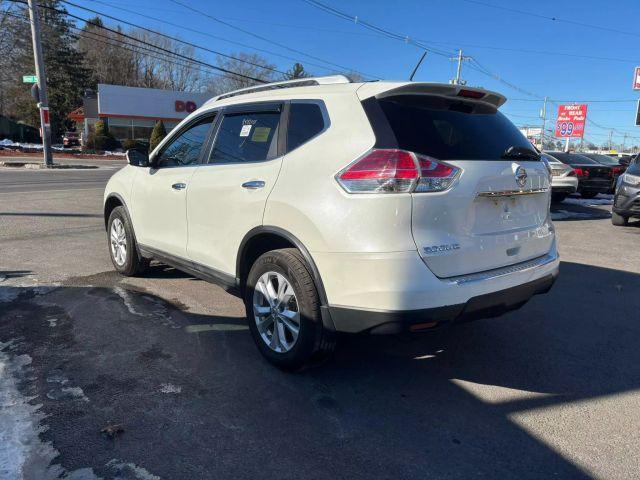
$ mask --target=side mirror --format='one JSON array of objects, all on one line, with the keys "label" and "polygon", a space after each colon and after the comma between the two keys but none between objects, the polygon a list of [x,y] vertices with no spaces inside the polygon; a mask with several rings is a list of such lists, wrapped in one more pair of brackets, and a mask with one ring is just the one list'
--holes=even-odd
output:
[{"label": "side mirror", "polygon": [[149,167],[149,156],[139,151],[140,150],[131,149],[127,150],[125,155],[128,163],[133,166],[145,167]]}]

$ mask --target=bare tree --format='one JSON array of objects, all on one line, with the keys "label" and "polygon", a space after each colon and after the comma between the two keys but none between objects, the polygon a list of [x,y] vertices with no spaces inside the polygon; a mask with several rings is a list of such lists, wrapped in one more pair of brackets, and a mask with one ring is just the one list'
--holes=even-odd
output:
[{"label": "bare tree", "polygon": [[261,83],[246,77],[258,78],[267,82],[275,81],[275,65],[271,64],[264,58],[259,55],[250,53],[241,52],[231,54],[232,58],[218,57],[217,62],[217,66],[245,76],[234,75],[229,73],[224,73],[217,77],[211,79],[207,86],[207,91],[215,95],[238,89],[249,87]]}]

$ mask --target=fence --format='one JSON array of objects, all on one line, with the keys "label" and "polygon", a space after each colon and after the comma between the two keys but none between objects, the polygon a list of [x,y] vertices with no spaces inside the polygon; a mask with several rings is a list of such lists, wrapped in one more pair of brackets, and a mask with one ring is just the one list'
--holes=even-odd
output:
[{"label": "fence", "polygon": [[32,143],[40,143],[41,139],[40,138],[39,130],[33,127],[23,124],[18,123],[0,115],[0,139],[9,139],[15,142]]}]

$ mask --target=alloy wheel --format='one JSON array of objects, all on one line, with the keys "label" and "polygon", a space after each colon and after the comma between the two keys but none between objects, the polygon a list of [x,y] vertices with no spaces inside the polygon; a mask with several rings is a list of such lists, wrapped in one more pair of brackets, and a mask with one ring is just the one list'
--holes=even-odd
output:
[{"label": "alloy wheel", "polygon": [[112,257],[118,266],[122,266],[125,264],[127,256],[127,244],[125,228],[123,223],[120,218],[115,218],[112,222],[110,234],[110,241]]},{"label": "alloy wheel", "polygon": [[284,353],[290,351],[296,343],[300,329],[300,310],[295,292],[289,281],[281,273],[270,271],[263,274],[257,281],[253,295],[253,310],[255,323],[262,339],[269,348],[278,353]]}]

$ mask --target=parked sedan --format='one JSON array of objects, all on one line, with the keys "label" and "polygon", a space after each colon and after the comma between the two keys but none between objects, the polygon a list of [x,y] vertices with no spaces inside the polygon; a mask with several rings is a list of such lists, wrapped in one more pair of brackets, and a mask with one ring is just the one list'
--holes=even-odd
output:
[{"label": "parked sedan", "polygon": [[612,180],[611,187],[608,193],[614,193],[618,178],[626,169],[626,166],[620,164],[618,159],[605,155],[601,154],[589,153],[582,153],[580,154],[595,161],[603,165],[611,166],[612,170]]},{"label": "parked sedan", "polygon": [[576,173],[573,168],[561,162],[554,157],[546,153],[542,153],[541,157],[548,162],[551,171],[552,179],[552,202],[561,202],[569,195],[576,192],[578,187],[578,179]]},{"label": "parked sedan", "polygon": [[587,199],[596,197],[600,193],[606,193],[610,190],[613,177],[613,171],[612,167],[603,165],[595,161],[580,154],[561,152],[552,152],[547,153],[573,168],[578,178],[578,191],[582,197]]},{"label": "parked sedan", "polygon": [[618,226],[626,226],[630,217],[640,218],[640,156],[636,156],[625,173],[621,175],[617,183],[612,212],[612,224]]}]

